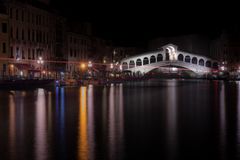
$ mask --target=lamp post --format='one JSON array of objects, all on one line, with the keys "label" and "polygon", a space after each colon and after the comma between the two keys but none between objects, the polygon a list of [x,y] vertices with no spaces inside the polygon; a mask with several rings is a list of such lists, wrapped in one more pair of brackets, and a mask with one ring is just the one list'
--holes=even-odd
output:
[{"label": "lamp post", "polygon": [[39,57],[37,61],[37,62],[40,66],[40,77],[41,79],[42,70],[42,66],[44,62],[42,58],[43,57]]}]

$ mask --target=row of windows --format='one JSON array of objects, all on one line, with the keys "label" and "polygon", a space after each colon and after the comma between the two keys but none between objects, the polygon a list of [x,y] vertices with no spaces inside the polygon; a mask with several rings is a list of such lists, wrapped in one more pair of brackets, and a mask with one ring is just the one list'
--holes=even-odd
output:
[{"label": "row of windows", "polygon": [[[21,54],[20,51],[19,47],[16,47],[16,51],[15,56],[16,54],[15,58],[18,59],[18,58],[25,59],[25,58],[32,59],[36,59],[41,56],[43,56],[43,49],[32,49],[28,48],[27,53],[27,57],[26,57],[24,49],[21,50]],[[14,58],[14,54],[13,47],[10,47],[11,57],[12,58]]]},{"label": "row of windows", "polygon": [[70,43],[76,44],[87,45],[87,40],[85,39],[79,39],[71,37],[70,38]]},{"label": "row of windows", "polygon": [[[37,30],[32,30],[28,29],[27,34],[27,38],[28,36],[27,40],[35,42],[35,41],[41,43],[49,43],[49,34],[45,32]],[[11,38],[17,38],[15,39],[18,40],[26,40],[26,34],[24,29],[21,30],[21,33],[20,32],[18,28],[16,28],[15,35],[15,37],[14,37],[13,30],[11,27]],[[21,34],[21,38],[20,39],[20,34]]]},{"label": "row of windows", "polygon": [[[199,60],[195,57],[194,56],[191,60],[191,57],[187,55],[187,57],[186,55],[184,59],[184,56],[181,54],[179,54],[178,57],[178,61],[183,61],[187,63],[190,63],[202,66],[217,68],[218,67],[218,63],[216,62],[214,62],[213,65],[211,61],[206,61],[206,64],[203,59],[199,59]],[[153,54],[150,58],[150,62],[149,63],[149,58],[145,57],[143,60],[143,63],[141,59],[137,59],[136,62],[136,66],[141,66],[143,65],[141,64],[146,65],[150,63],[154,63],[158,62],[163,61],[163,56],[162,54],[158,54],[157,57],[157,59]],[[132,59],[129,63],[129,67],[127,63],[128,62],[123,62],[123,69],[133,68],[135,67],[135,63]],[[169,56],[167,53],[166,56],[165,60],[169,60]]]},{"label": "row of windows", "polygon": [[83,54],[87,52],[84,50],[74,50],[70,49],[70,57],[77,57],[77,53],[78,53],[78,57]]},{"label": "row of windows", "polygon": [[48,25],[49,19],[49,18],[42,15],[37,14],[35,15],[34,13],[28,12],[23,10],[10,8],[9,12],[9,16],[12,20],[13,18],[18,21],[19,20],[23,22],[26,21],[29,23],[35,24],[38,25]]}]

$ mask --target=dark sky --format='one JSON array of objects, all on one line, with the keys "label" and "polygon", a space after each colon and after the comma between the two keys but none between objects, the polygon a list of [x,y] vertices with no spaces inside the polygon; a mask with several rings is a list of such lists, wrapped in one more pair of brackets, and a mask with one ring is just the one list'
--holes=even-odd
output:
[{"label": "dark sky", "polygon": [[229,28],[233,28],[237,25],[240,18],[237,8],[235,9],[234,4],[219,4],[202,4],[194,1],[190,3],[177,3],[173,1],[158,1],[158,3],[154,3],[149,1],[139,2],[129,1],[101,2],[73,0],[52,0],[52,4],[61,11],[62,14],[75,21],[88,21],[92,23],[96,35],[108,39],[112,40],[118,44],[123,45],[136,45],[140,46],[146,43],[150,39],[161,36],[172,36],[185,34],[198,33],[209,35],[211,37],[219,33],[222,29]]}]

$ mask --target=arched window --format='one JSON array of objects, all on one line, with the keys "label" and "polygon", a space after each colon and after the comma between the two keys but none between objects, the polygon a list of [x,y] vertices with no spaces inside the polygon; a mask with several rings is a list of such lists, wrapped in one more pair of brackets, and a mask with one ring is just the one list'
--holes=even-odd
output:
[{"label": "arched window", "polygon": [[214,69],[218,69],[218,63],[217,62],[213,62],[213,67]]},{"label": "arched window", "polygon": [[199,60],[199,65],[202,66],[204,66],[204,60],[202,59]]},{"label": "arched window", "polygon": [[206,65],[205,66],[210,68],[211,66],[211,61],[206,61]]},{"label": "arched window", "polygon": [[197,64],[197,59],[198,58],[194,57],[192,59],[192,64]]},{"label": "arched window", "polygon": [[130,60],[129,64],[129,68],[134,68],[135,66],[135,62],[132,60]]},{"label": "arched window", "polygon": [[143,60],[143,65],[145,65],[149,64],[149,60],[146,56]]},{"label": "arched window", "polygon": [[186,56],[185,58],[185,62],[190,63],[190,59],[191,61],[190,56]]},{"label": "arched window", "polygon": [[163,61],[163,57],[162,54],[158,54],[157,57],[157,62],[162,61]]},{"label": "arched window", "polygon": [[122,69],[124,70],[128,69],[128,63],[127,62],[123,62],[122,65]]},{"label": "arched window", "polygon": [[150,63],[155,63],[156,62],[156,58],[153,54],[150,58]]},{"label": "arched window", "polygon": [[183,56],[184,55],[180,54],[178,56],[178,61],[183,61]]},{"label": "arched window", "polygon": [[137,59],[136,64],[136,66],[142,66],[142,60],[141,59]]}]

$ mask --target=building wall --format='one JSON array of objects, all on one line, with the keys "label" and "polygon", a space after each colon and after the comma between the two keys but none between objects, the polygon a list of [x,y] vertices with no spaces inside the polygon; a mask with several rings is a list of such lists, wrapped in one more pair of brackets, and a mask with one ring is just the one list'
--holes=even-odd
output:
[{"label": "building wall", "polygon": [[9,57],[9,31],[8,16],[5,14],[0,14],[0,77],[2,77],[6,75],[9,75],[9,69],[10,69],[8,60],[5,59]]},{"label": "building wall", "polygon": [[81,71],[80,64],[81,63],[87,63],[88,57],[90,55],[91,47],[91,38],[87,36],[75,33],[69,32],[67,34],[67,49],[66,53],[67,60],[68,62],[66,66],[66,70],[72,76],[74,72],[77,73]]},{"label": "building wall", "polygon": [[[40,69],[50,69],[47,60],[50,60],[51,57],[54,57],[55,47],[55,38],[56,30],[55,32],[56,20],[55,15],[54,15],[47,11],[34,7],[30,5],[13,2],[14,3],[9,3],[8,8],[9,19],[10,37],[10,56],[16,60],[20,63],[30,64],[32,68]],[[46,62],[42,66],[36,63],[40,56]]]}]

